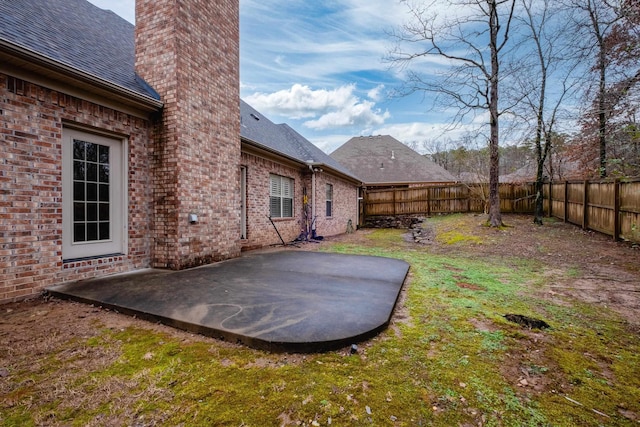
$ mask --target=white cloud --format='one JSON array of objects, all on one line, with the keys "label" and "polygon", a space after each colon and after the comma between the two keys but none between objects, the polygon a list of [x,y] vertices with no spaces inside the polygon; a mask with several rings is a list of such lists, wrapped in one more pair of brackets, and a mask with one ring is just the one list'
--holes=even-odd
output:
[{"label": "white cloud", "polygon": [[309,119],[303,123],[305,127],[316,130],[322,130],[330,128],[355,126],[359,127],[376,126],[382,125],[390,116],[389,112],[375,108],[375,102],[361,99],[355,95],[356,85],[352,84],[344,85],[332,90],[321,89],[315,90],[306,85],[294,84],[291,88],[271,93],[255,93],[246,97],[245,100],[255,108],[267,115],[271,114],[285,117],[292,120]]},{"label": "white cloud", "polygon": [[346,105],[338,111],[334,111],[323,115],[316,120],[311,120],[304,123],[306,127],[316,130],[320,130],[338,127],[349,127],[354,126],[359,127],[363,127],[375,125],[382,125],[386,119],[390,118],[390,114],[387,110],[383,112],[378,109],[374,109],[375,103],[368,101],[364,101]]},{"label": "white cloud", "polygon": [[368,91],[367,95],[370,99],[374,101],[378,101],[382,98],[382,94],[380,93],[384,90],[385,86],[385,85],[381,84]]}]

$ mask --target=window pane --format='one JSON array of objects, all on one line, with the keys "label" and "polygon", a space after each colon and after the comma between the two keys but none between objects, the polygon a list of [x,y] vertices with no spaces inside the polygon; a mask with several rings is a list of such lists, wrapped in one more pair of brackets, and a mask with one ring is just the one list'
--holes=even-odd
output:
[{"label": "window pane", "polygon": [[281,194],[281,179],[279,176],[271,175],[270,178],[270,195],[273,196],[280,196]]},{"label": "window pane", "polygon": [[99,187],[99,201],[104,202],[108,202],[109,200],[109,185],[107,184],[100,184]]},{"label": "window pane", "polygon": [[328,200],[326,202],[326,217],[331,217],[332,215],[332,202]]},{"label": "window pane", "polygon": [[292,187],[293,187],[291,179],[282,177],[282,196],[285,197],[291,197],[292,195]]},{"label": "window pane", "polygon": [[109,163],[109,146],[99,145],[99,159],[98,159],[100,163],[107,164]]},{"label": "window pane", "polygon": [[85,224],[83,223],[76,223],[78,224],[74,224],[74,230],[73,241],[76,242],[81,242],[86,241],[85,234]]},{"label": "window pane", "polygon": [[279,197],[271,197],[270,200],[270,213],[271,217],[275,218],[279,218],[282,217],[281,205]]},{"label": "window pane", "polygon": [[98,145],[93,143],[86,143],[86,160],[92,162],[97,162],[98,160]]},{"label": "window pane", "polygon": [[98,219],[98,204],[96,203],[87,203],[87,221],[97,221]]},{"label": "window pane", "polygon": [[74,161],[73,164],[73,179],[76,180],[85,180],[85,162],[81,161]]},{"label": "window pane", "polygon": [[99,182],[104,183],[109,183],[109,166],[107,163],[106,165],[102,164],[99,167]]},{"label": "window pane", "polygon": [[293,200],[291,199],[283,198],[282,201],[283,208],[282,217],[292,217],[293,215]]},{"label": "window pane", "polygon": [[94,241],[98,240],[98,224],[96,223],[87,223],[87,241]]},{"label": "window pane", "polygon": [[80,181],[81,182],[75,181],[74,180],[73,187],[73,200],[76,201],[85,201],[85,186],[84,182]]},{"label": "window pane", "polygon": [[84,160],[85,158],[85,145],[84,141],[74,140],[73,145],[73,158],[75,159]]},{"label": "window pane", "polygon": [[76,202],[74,203],[73,204],[74,211],[73,220],[76,221],[85,221],[85,204],[81,202],[80,203]]},{"label": "window pane", "polygon": [[99,225],[99,239],[102,240],[108,240],[110,237],[109,222],[100,222]]},{"label": "window pane", "polygon": [[108,221],[110,218],[110,205],[107,203],[100,203],[99,206],[99,213],[98,211],[100,221]]},{"label": "window pane", "polygon": [[86,199],[88,201],[97,201],[98,199],[98,184],[88,182],[86,185],[86,192],[87,190]]},{"label": "window pane", "polygon": [[86,181],[97,182],[98,180],[98,164],[88,163],[86,164],[87,170],[87,176]]}]

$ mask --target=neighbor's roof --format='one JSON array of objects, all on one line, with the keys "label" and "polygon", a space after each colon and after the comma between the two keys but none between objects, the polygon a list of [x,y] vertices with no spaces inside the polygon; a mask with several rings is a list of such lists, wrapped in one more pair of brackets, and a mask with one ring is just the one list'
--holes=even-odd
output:
[{"label": "neighbor's roof", "polygon": [[400,184],[456,182],[456,178],[446,170],[389,135],[379,135],[377,136],[354,137],[333,152],[331,156],[361,178],[364,183],[369,185],[392,184]]},{"label": "neighbor's roof", "polygon": [[275,124],[244,101],[240,99],[241,125],[241,138],[247,142],[271,152],[282,155],[300,163],[325,166],[347,177],[360,182],[353,172],[346,168],[337,161],[325,153],[289,126],[285,124]]},{"label": "neighbor's roof", "polygon": [[159,95],[135,73],[134,67],[135,61],[134,26],[111,11],[103,10],[84,0],[0,0],[0,50],[13,50],[80,71],[143,96],[159,100]]}]

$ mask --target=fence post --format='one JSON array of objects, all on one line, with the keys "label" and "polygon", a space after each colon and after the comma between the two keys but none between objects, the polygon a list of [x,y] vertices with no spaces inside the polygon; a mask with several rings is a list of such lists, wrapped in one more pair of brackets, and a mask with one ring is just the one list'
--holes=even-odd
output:
[{"label": "fence post", "polygon": [[620,180],[615,178],[614,185],[614,226],[613,235],[614,241],[617,241],[620,234],[620,230],[621,226],[620,221]]},{"label": "fence post", "polygon": [[431,215],[431,187],[429,187],[426,189],[427,197],[427,217],[430,217]]}]

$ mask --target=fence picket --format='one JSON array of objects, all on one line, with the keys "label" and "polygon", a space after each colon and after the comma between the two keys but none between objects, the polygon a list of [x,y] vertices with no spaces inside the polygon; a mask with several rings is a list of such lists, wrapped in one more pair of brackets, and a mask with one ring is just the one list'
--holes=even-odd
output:
[{"label": "fence picket", "polygon": [[[577,181],[553,182],[543,186],[543,197],[545,210],[549,216],[553,216],[572,224],[613,236],[616,240],[621,239],[640,243],[640,178],[628,180]],[[457,184],[377,190],[368,190],[364,193],[363,208],[365,218],[384,216],[401,216],[483,212],[486,198],[485,183]],[[535,206],[535,183],[514,184],[504,183],[499,186],[502,213],[533,213]]]}]

